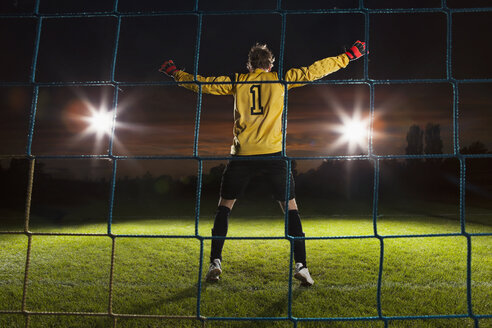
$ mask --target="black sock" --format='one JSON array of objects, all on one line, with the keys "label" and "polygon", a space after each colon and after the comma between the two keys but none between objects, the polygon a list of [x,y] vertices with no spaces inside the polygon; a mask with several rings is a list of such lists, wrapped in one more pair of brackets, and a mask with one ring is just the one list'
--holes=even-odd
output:
[{"label": "black sock", "polygon": [[[298,210],[289,210],[288,214],[289,216],[289,222],[288,231],[289,235],[296,237],[303,237],[306,235],[303,233],[302,226],[300,216]],[[304,239],[300,240],[294,240],[294,259],[296,263],[302,263],[304,267],[307,267],[306,260],[306,255],[305,240]]]},{"label": "black sock", "polygon": [[[228,220],[230,213],[230,209],[225,206],[219,206],[217,209],[215,218],[214,222],[214,226],[212,230],[212,236],[226,236],[228,229]],[[221,256],[224,243],[226,239],[212,239],[212,243],[210,259],[211,263],[214,259],[218,259],[222,260],[222,256]]]}]

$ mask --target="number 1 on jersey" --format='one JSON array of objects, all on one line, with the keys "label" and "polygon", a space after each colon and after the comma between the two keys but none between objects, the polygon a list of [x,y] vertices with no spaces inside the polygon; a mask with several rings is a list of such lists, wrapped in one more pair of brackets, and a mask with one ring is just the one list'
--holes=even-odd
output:
[{"label": "number 1 on jersey", "polygon": [[251,108],[251,115],[263,115],[264,113],[264,109],[261,104],[261,85],[252,85],[250,89],[250,93],[252,94],[252,102],[253,106]]}]

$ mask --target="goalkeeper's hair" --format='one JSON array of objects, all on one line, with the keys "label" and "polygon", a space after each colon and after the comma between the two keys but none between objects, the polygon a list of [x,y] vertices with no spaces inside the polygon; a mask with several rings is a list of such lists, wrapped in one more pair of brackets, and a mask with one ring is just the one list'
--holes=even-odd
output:
[{"label": "goalkeeper's hair", "polygon": [[247,66],[246,64],[248,70],[253,71],[258,68],[267,70],[274,64],[275,58],[272,53],[268,48],[266,44],[257,43],[253,46],[252,46],[249,52],[248,57]]}]

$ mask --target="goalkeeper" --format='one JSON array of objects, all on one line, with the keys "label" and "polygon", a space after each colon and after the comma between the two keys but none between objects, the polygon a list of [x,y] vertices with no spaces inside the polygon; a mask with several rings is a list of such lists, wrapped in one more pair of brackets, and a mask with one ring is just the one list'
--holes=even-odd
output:
[{"label": "goalkeeper", "polygon": [[[287,168],[285,160],[281,158],[282,144],[282,119],[284,100],[284,87],[277,72],[271,72],[275,58],[266,45],[256,44],[249,51],[247,66],[249,73],[243,74],[236,73],[230,76],[207,77],[197,76],[198,82],[220,82],[224,84],[201,84],[202,93],[217,95],[234,95],[234,116],[233,143],[231,147],[231,154],[234,158],[228,162],[222,177],[219,202],[211,235],[226,237],[228,229],[228,220],[231,210],[253,176],[260,174],[270,181],[273,188],[273,192],[283,211],[285,211]],[[300,82],[287,84],[288,89],[303,86],[302,82],[317,80],[348,65],[350,61],[358,59],[365,54],[365,43],[357,41],[348,51],[335,57],[330,57],[317,61],[309,67],[294,68],[287,71],[283,79],[288,82]],[[305,237],[295,198],[295,188],[292,173],[288,172],[289,176],[288,227],[288,235],[298,237]],[[294,240],[295,277],[305,286],[311,286],[314,282],[310,275],[306,262],[305,239]],[[218,281],[222,272],[221,265],[224,239],[212,239],[210,266],[206,276],[207,281]],[[178,69],[172,60],[168,60],[161,66],[160,71],[172,77],[179,82],[194,81],[193,75]],[[186,88],[198,92],[198,84],[180,84]],[[272,156],[269,160],[250,159],[255,156]],[[245,156],[251,157],[247,160],[234,160]],[[280,83],[260,83],[266,81],[277,81]]]}]

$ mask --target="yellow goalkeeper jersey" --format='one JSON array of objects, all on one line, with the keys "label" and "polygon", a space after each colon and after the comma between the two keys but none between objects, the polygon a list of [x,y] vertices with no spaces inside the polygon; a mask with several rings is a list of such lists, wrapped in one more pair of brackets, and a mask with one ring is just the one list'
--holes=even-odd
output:
[{"label": "yellow goalkeeper jersey", "polygon": [[[235,74],[231,76],[205,77],[197,75],[197,80],[201,82],[230,82],[222,84],[202,84],[202,92],[215,95],[234,95],[234,113],[233,144],[231,148],[231,155],[255,155],[276,153],[282,151],[282,116],[284,105],[284,86],[280,83],[260,83],[266,81],[279,81],[278,72],[267,72],[261,69],[257,69],[253,72],[242,74]],[[349,59],[347,55],[343,54],[335,57],[330,57],[317,61],[308,67],[294,68],[287,71],[285,75],[285,82],[300,82],[300,84],[287,84],[288,89],[303,86],[302,82],[317,80],[348,65]],[[193,75],[182,71],[177,71],[174,77],[177,82],[194,81]],[[198,84],[180,84],[186,88],[198,92]]]}]

